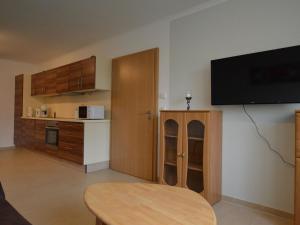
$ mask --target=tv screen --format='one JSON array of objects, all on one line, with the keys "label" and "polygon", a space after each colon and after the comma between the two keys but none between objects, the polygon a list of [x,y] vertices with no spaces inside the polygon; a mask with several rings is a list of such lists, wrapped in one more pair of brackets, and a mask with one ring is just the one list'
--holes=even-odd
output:
[{"label": "tv screen", "polygon": [[289,103],[300,103],[300,46],[294,46],[296,47],[291,47],[268,51],[244,55],[214,60],[211,61],[211,101],[212,105],[226,105],[249,104],[266,104]]}]

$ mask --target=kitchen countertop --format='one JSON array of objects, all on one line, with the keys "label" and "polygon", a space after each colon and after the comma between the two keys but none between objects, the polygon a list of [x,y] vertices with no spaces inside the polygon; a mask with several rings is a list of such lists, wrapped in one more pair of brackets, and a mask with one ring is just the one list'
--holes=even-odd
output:
[{"label": "kitchen countertop", "polygon": [[86,123],[101,123],[110,122],[110,120],[104,119],[89,120],[85,120],[72,118],[50,118],[34,117],[21,117],[22,119],[26,119],[43,120],[56,121],[69,122]]}]

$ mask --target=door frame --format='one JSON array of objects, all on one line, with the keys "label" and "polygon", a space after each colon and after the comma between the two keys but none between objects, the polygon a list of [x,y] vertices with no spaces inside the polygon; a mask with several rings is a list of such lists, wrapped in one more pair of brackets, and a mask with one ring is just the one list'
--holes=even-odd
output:
[{"label": "door frame", "polygon": [[[154,51],[154,58],[155,56],[154,63],[154,75],[153,73],[154,79],[154,88],[153,92],[154,94],[153,98],[154,102],[153,123],[153,138],[152,143],[153,141],[152,158],[152,181],[157,183],[159,175],[157,174],[158,170],[158,161],[157,163],[158,157],[158,102],[159,72],[159,49],[158,47],[150,49],[144,50],[138,52],[132,53],[118,57],[112,59],[112,61],[126,57],[131,56],[145,52],[152,51]],[[110,159],[112,153],[111,149],[112,135],[112,129],[110,129]],[[113,62],[112,64],[112,72],[113,70]],[[111,104],[112,102],[112,95],[111,97]],[[113,110],[111,106],[111,111]]]}]

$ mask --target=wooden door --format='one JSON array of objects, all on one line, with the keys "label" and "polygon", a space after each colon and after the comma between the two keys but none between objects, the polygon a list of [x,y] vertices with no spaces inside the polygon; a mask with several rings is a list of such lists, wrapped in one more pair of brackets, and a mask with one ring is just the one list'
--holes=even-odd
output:
[{"label": "wooden door", "polygon": [[206,192],[204,191],[208,190],[208,178],[207,174],[209,173],[207,143],[208,139],[207,130],[207,112],[185,112],[184,115],[183,140],[183,181],[182,179],[183,186],[192,190],[205,196]]},{"label": "wooden door", "polygon": [[152,180],[156,180],[156,170],[157,164],[156,160],[157,136],[157,86],[158,56],[158,49],[154,49],[114,59],[112,63],[112,99],[111,150],[111,168],[115,170],[135,176],[143,179]]},{"label": "wooden door", "polygon": [[181,112],[162,112],[160,120],[160,153],[161,151],[160,158],[160,183],[169,185],[174,186],[182,186],[182,160],[183,156],[182,143],[183,113]]}]

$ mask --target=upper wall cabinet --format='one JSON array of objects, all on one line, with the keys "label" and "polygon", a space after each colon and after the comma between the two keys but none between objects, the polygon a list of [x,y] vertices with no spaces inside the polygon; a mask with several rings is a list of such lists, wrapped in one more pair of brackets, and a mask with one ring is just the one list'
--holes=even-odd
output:
[{"label": "upper wall cabinet", "polygon": [[32,75],[31,80],[31,96],[44,95],[56,95],[65,93],[76,92],[81,92],[97,90],[110,90],[111,80],[110,82],[111,76],[111,65],[109,60],[101,59],[97,59],[94,55],[92,57],[76,62],[53,69],[35,74]]}]

